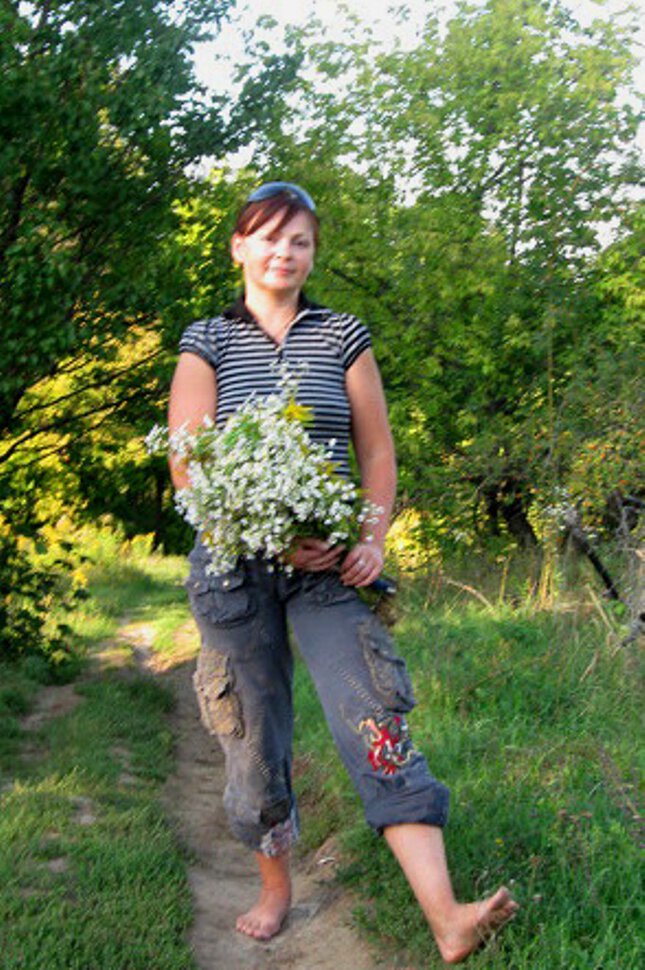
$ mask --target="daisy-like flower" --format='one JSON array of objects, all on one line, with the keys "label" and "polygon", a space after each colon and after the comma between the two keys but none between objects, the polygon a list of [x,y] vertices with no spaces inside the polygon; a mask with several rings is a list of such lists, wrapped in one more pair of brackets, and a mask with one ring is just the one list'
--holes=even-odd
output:
[{"label": "daisy-like flower", "polygon": [[312,441],[306,430],[312,419],[311,409],[296,403],[297,376],[283,368],[277,392],[263,399],[251,398],[219,429],[208,419],[191,434],[184,426],[169,436],[167,429],[155,426],[145,440],[150,453],[166,454],[184,461],[191,485],[176,492],[176,505],[181,515],[198,530],[212,556],[208,570],[217,574],[233,569],[239,558],[252,558],[259,554],[271,559],[284,556],[298,536],[317,536],[333,544],[357,541],[361,523],[375,523],[383,510],[362,498],[358,487],[338,474],[331,459],[333,442],[327,447]]}]

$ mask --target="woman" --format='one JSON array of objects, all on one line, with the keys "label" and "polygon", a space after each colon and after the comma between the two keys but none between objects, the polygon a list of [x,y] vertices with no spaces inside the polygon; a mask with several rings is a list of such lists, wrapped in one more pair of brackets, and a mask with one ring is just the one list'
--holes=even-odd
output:
[{"label": "woman", "polygon": [[[442,829],[447,817],[448,791],[431,773],[409,737],[405,715],[415,704],[403,662],[394,653],[388,635],[354,590],[372,583],[382,571],[384,542],[395,493],[395,460],[383,391],[368,332],[355,317],[310,304],[301,290],[313,266],[319,224],[313,201],[303,189],[288,182],[270,182],[251,193],[239,216],[231,244],[233,260],[243,268],[244,297],[220,316],[188,326],[180,342],[180,356],[171,389],[169,428],[198,426],[208,414],[221,424],[252,393],[265,395],[276,389],[276,360],[300,369],[299,402],[314,408],[313,438],[322,442],[335,438],[334,457],[342,473],[349,476],[348,443],[351,436],[366,497],[385,511],[376,525],[365,525],[357,545],[347,549],[308,537],[297,542],[289,555],[291,573],[257,558],[220,577],[207,574],[208,553],[198,541],[192,553],[188,590],[203,642],[194,679],[202,716],[210,732],[218,736],[226,756],[227,784],[224,798],[233,834],[256,853],[261,885],[258,904],[238,918],[237,930],[262,941],[278,933],[290,908],[289,850],[298,835],[298,816],[290,778],[293,717],[291,699],[292,659],[287,636],[288,622],[315,683],[341,757],[361,797],[368,823],[386,838],[421,904],[445,961],[459,963],[518,908],[504,887],[482,902],[461,905],[454,900],[444,852]],[[176,462],[171,472],[176,488],[187,484],[186,470]]]}]

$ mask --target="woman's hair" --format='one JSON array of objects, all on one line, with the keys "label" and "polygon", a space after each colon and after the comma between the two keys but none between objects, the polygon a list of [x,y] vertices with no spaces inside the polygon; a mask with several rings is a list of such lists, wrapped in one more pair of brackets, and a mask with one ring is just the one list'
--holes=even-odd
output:
[{"label": "woman's hair", "polygon": [[310,220],[314,236],[314,242],[317,247],[319,234],[319,220],[316,214],[307,204],[292,193],[286,190],[272,195],[264,200],[247,202],[240,211],[233,231],[242,236],[250,235],[255,232],[281,212],[281,217],[276,228],[281,229],[296,215],[300,212],[306,213]]}]

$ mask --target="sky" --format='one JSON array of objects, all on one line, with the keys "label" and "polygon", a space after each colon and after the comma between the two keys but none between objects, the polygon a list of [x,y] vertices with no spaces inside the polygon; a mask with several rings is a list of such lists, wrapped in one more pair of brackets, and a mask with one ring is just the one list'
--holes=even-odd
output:
[{"label": "sky", "polygon": [[[196,54],[196,69],[200,81],[220,92],[231,92],[231,66],[243,56],[242,32],[252,27],[260,16],[270,16],[279,22],[304,24],[314,16],[332,29],[335,25],[340,39],[343,33],[336,0],[243,0],[238,0],[230,19],[215,42],[201,45]],[[426,11],[442,8],[449,13],[454,4],[451,0],[401,0],[401,4],[393,0],[341,0],[344,7],[369,22],[377,37],[386,40],[392,37],[394,28],[392,10],[404,5],[410,9],[410,17],[407,23],[396,26],[396,32],[403,47],[411,47],[416,44]],[[637,76],[637,82],[641,92],[645,91],[645,0],[564,0],[566,4],[582,24],[588,24],[596,17],[605,18],[622,10],[629,4],[642,9],[640,40],[641,61]]]},{"label": "sky", "polygon": [[[378,35],[384,39],[392,35],[392,16],[388,11],[398,5],[392,0],[337,0],[299,0],[295,3],[291,0],[238,0],[229,21],[224,27],[219,38],[214,44],[204,45],[198,53],[196,63],[200,80],[220,86],[226,75],[217,66],[214,59],[227,51],[233,60],[242,54],[242,30],[250,28],[260,16],[270,16],[282,23],[306,24],[313,17],[332,27],[340,22],[337,9],[339,2],[378,29]],[[429,9],[426,0],[412,0],[413,15],[408,25],[399,29],[399,35],[404,43],[412,45],[423,20],[423,11]],[[338,33],[342,38],[342,28]]]},{"label": "sky", "polygon": [[[195,58],[197,78],[209,88],[221,94],[234,92],[231,78],[234,67],[244,56],[243,32],[250,30],[261,16],[270,16],[281,23],[306,24],[313,16],[329,27],[331,35],[336,31],[340,40],[343,36],[342,21],[339,17],[337,0],[238,0],[230,19],[214,42],[199,45]],[[394,29],[403,48],[416,46],[426,11],[443,8],[449,16],[454,0],[403,0],[399,3],[394,0],[343,0],[343,6],[369,23],[377,38],[385,40],[393,39]],[[604,19],[617,13],[629,5],[642,10],[641,25],[638,44],[641,56],[635,77],[637,89],[645,95],[645,0],[563,0],[583,26],[597,17]],[[392,10],[404,4],[410,9],[410,17],[406,23],[395,25]],[[638,141],[641,151],[645,155],[645,124],[641,124]],[[245,158],[233,159],[233,165],[244,164]]]}]

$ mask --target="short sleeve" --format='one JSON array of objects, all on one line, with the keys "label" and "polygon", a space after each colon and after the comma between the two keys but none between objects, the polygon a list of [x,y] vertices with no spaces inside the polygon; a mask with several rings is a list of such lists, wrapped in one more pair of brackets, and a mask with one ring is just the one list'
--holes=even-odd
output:
[{"label": "short sleeve", "polygon": [[345,370],[348,370],[351,366],[362,353],[372,345],[371,337],[367,328],[358,318],[349,315],[343,318],[343,365]]},{"label": "short sleeve", "polygon": [[184,331],[179,342],[179,353],[185,352],[192,353],[202,358],[216,370],[218,365],[217,338],[217,318],[192,322]]}]

